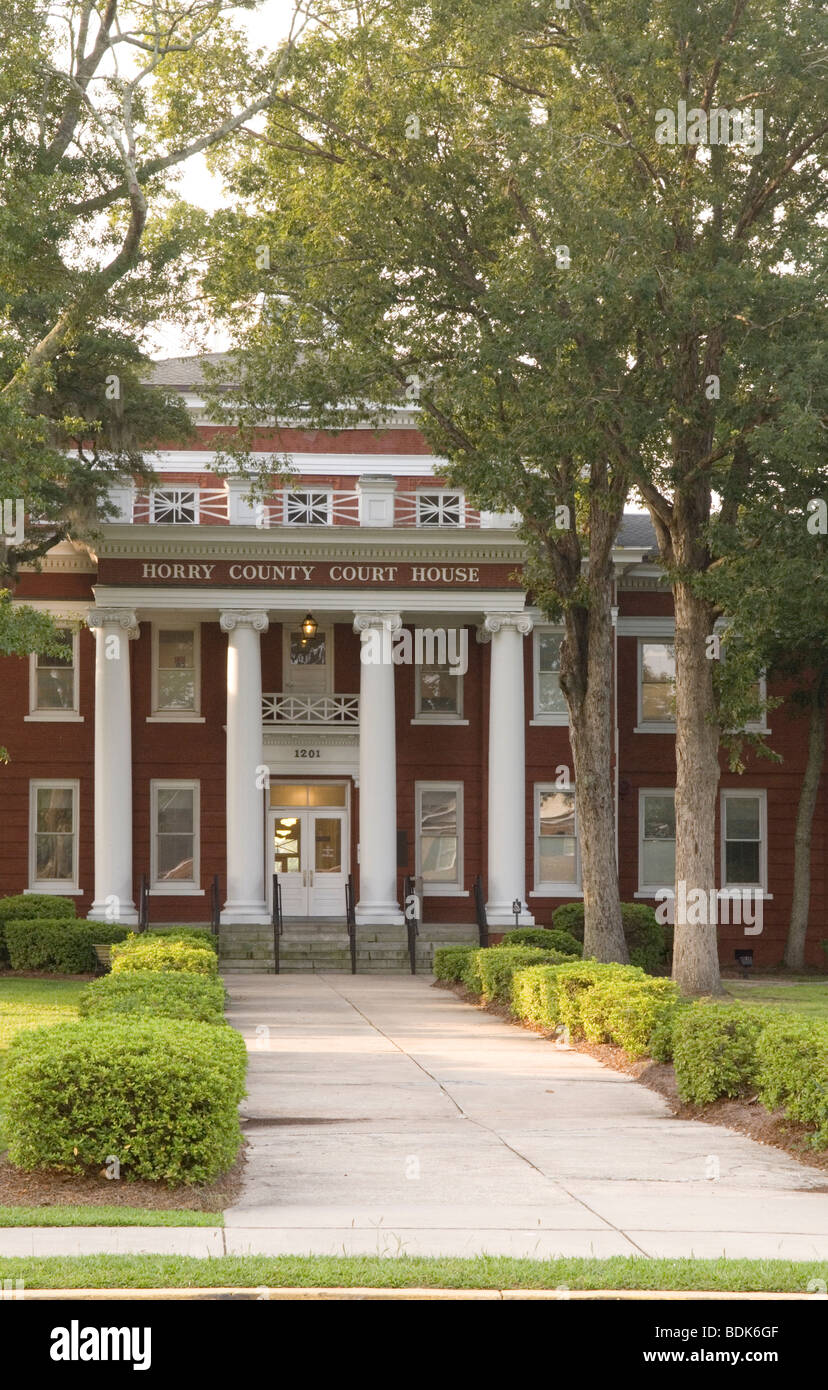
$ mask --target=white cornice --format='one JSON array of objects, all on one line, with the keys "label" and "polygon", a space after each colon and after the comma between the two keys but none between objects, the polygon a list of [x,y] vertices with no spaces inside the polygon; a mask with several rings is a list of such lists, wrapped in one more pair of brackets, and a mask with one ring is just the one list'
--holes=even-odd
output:
[{"label": "white cornice", "polygon": [[[299,475],[330,476],[355,476],[380,473],[401,477],[439,476],[447,465],[446,460],[429,454],[416,455],[353,453],[308,453],[296,451],[285,451],[295,470]],[[216,449],[202,450],[159,451],[153,457],[154,466],[159,473],[202,473],[210,471],[216,456]],[[250,457],[259,465],[271,463],[271,471],[279,472],[280,451],[255,451]],[[220,488],[223,478],[216,475],[216,486]]]},{"label": "white cornice", "polygon": [[237,526],[164,527],[153,525],[115,524],[106,527],[97,551],[99,559],[183,559],[196,558],[261,561],[266,560],[345,561],[355,563],[407,560],[437,564],[446,562],[522,564],[525,550],[512,531],[460,529],[448,533],[422,528],[302,527],[301,531]]}]

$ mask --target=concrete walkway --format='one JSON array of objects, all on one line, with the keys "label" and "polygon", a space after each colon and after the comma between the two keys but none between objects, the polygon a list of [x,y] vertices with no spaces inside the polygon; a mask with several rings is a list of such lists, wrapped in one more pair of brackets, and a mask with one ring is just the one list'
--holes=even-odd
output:
[{"label": "concrete walkway", "polygon": [[532,1257],[622,1255],[828,1259],[828,1193],[824,1174],[724,1128],[673,1119],[663,1098],[585,1055],[567,1050],[466,1004],[420,977],[331,975],[230,975],[230,1020],[246,1037],[251,1057],[244,1128],[250,1143],[243,1193],[219,1228],[23,1228],[0,1230],[0,1255],[94,1253],[471,1255],[485,1253]]},{"label": "concrete walkway", "polygon": [[828,1259],[828,1194],[824,1174],[722,1127],[673,1119],[662,1097],[591,1059],[476,1009],[419,977],[230,976],[230,1019],[247,1037],[251,1058],[245,1130],[251,1144],[242,1199],[226,1213],[225,1245],[229,1253],[396,1254],[625,1255]]}]

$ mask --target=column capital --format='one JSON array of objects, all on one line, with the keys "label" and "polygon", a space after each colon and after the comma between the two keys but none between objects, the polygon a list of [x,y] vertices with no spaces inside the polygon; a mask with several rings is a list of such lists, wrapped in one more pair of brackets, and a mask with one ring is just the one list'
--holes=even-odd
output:
[{"label": "column capital", "polygon": [[513,629],[525,637],[532,631],[534,625],[532,617],[525,612],[515,611],[517,612],[486,614],[481,630],[484,635],[477,639],[483,641],[489,640],[491,635],[497,634],[502,630]]},{"label": "column capital", "polygon": [[355,612],[353,624],[353,632],[360,633],[371,630],[385,631],[391,634],[396,632],[402,627],[402,621],[399,613],[386,613],[373,611]]},{"label": "column capital", "polygon": [[136,613],[133,609],[112,607],[106,608],[95,607],[88,610],[87,617],[87,625],[92,630],[102,630],[108,627],[118,627],[126,632],[128,639],[135,640],[140,634],[140,628]]},{"label": "column capital", "polygon": [[220,618],[220,627],[223,632],[230,633],[238,627],[248,626],[258,633],[268,632],[269,620],[267,613],[261,610],[242,610],[230,609],[221,611]]}]

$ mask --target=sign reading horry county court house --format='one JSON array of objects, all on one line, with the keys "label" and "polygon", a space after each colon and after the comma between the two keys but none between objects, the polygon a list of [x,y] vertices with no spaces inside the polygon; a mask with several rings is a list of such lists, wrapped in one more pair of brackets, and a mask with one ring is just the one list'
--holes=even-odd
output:
[{"label": "sign reading horry county court house", "polygon": [[198,586],[274,586],[291,588],[332,586],[416,588],[453,587],[489,589],[519,587],[515,564],[423,563],[305,562],[237,559],[232,561],[154,560],[128,560],[100,557],[97,577],[102,584],[160,584]]}]

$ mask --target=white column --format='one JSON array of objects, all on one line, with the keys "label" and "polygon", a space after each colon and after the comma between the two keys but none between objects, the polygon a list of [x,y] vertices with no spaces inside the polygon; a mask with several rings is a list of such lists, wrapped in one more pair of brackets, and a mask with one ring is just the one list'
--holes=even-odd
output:
[{"label": "white column", "polygon": [[226,748],[226,817],[227,897],[221,915],[222,924],[265,924],[269,919],[265,896],[264,860],[265,814],[264,794],[261,774],[262,758],[261,665],[260,634],[268,630],[268,618],[265,612],[231,610],[220,613],[220,627],[228,634]]},{"label": "white column", "polygon": [[127,609],[94,609],[89,611],[88,624],[96,639],[95,688],[94,842],[95,854],[94,899],[88,919],[131,925],[138,924],[138,915],[132,897],[132,849],[133,845],[131,719],[129,642],[140,634],[136,613]]},{"label": "white column", "polygon": [[[479,637],[491,641],[489,717],[488,826],[488,899],[486,910],[489,925],[495,927],[515,926],[513,900],[526,901],[526,808],[524,675],[523,639],[532,629],[532,618],[520,612],[487,615]],[[518,925],[533,925],[535,919],[527,910],[518,916]]]},{"label": "white column", "polygon": [[401,626],[400,615],[371,612],[355,614],[354,629],[361,637],[359,784],[359,855],[360,897],[356,907],[356,924],[404,924],[404,918],[397,899],[396,846],[397,819],[394,667],[391,657],[392,636]]}]

